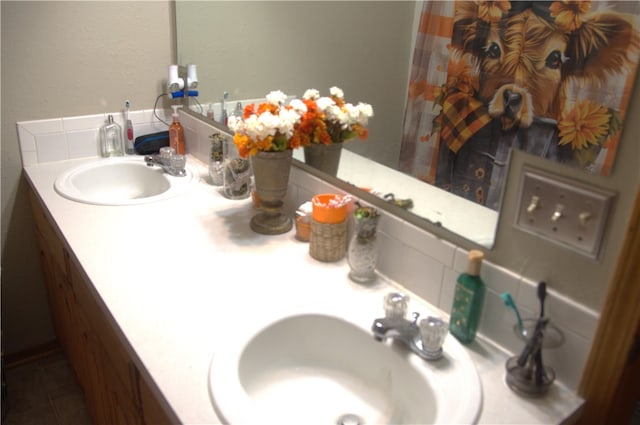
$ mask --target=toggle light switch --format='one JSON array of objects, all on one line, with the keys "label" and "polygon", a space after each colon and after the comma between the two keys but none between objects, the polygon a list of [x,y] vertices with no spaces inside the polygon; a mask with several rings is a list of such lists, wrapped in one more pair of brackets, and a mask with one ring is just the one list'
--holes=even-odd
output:
[{"label": "toggle light switch", "polygon": [[520,193],[515,221],[515,227],[519,229],[557,243],[594,258],[598,257],[600,246],[606,223],[607,216],[614,196],[613,192],[596,188],[586,184],[525,167],[521,182]]},{"label": "toggle light switch", "polygon": [[592,213],[588,211],[584,211],[579,214],[578,217],[579,220],[581,225],[586,226],[589,219],[590,220],[593,216],[593,214]]},{"label": "toggle light switch", "polygon": [[560,204],[558,204],[555,209],[551,217],[551,219],[553,222],[557,222],[559,219],[563,217],[564,207],[564,205]]},{"label": "toggle light switch", "polygon": [[539,197],[534,195],[534,196],[531,197],[531,200],[529,205],[527,208],[527,212],[531,214],[532,213],[538,208],[539,200],[540,200]]}]

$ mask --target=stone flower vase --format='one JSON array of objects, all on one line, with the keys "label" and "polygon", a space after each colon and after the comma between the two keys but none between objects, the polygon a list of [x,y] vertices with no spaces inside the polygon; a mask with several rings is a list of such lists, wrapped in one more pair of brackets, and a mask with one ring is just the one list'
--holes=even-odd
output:
[{"label": "stone flower vase", "polygon": [[285,151],[273,152],[266,152],[260,151],[251,158],[255,182],[255,189],[260,201],[261,212],[252,217],[250,224],[251,229],[259,234],[273,235],[285,233],[292,229],[293,222],[291,218],[281,212],[283,201],[286,195],[292,159],[292,149],[286,149]]},{"label": "stone flower vase", "polygon": [[304,147],[304,153],[305,163],[321,171],[334,177],[337,175],[343,143],[334,143],[327,145],[317,143],[313,143]]}]

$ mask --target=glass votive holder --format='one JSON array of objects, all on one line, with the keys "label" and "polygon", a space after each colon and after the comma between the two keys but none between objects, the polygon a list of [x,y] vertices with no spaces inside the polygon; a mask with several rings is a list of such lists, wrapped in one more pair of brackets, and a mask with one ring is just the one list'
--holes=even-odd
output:
[{"label": "glass votive holder", "polygon": [[250,161],[249,159],[241,157],[232,139],[227,139],[223,144],[223,188],[222,193],[226,198],[238,200],[247,198],[251,195],[252,183],[252,173]]},{"label": "glass votive holder", "polygon": [[419,325],[422,343],[424,351],[430,353],[441,353],[443,344],[448,333],[448,323],[437,317],[430,316],[419,321]]},{"label": "glass votive holder", "polygon": [[384,305],[385,317],[392,318],[401,319],[405,317],[407,310],[409,301],[409,297],[405,295],[398,293],[390,293],[385,296],[384,301]]}]

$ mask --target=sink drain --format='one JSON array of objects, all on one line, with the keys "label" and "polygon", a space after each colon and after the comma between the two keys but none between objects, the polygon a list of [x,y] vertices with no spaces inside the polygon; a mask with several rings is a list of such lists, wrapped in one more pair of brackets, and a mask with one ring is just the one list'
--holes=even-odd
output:
[{"label": "sink drain", "polygon": [[363,425],[364,421],[358,416],[354,414],[348,413],[343,415],[337,418],[336,425]]}]

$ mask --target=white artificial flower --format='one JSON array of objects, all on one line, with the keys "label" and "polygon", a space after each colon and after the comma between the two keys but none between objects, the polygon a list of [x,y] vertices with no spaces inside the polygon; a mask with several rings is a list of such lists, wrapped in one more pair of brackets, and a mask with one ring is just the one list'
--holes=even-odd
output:
[{"label": "white artificial flower", "polygon": [[350,103],[348,103],[344,105],[344,109],[345,113],[347,116],[347,124],[350,125],[356,123],[359,117],[360,113],[359,109],[355,106]]},{"label": "white artificial flower", "polygon": [[228,127],[235,132],[239,133],[242,131],[243,127],[243,122],[241,118],[234,115],[233,115],[228,118]]},{"label": "white artificial flower", "polygon": [[347,129],[349,126],[349,116],[347,112],[340,108],[336,106],[331,108],[331,115],[333,116],[333,120],[337,121],[341,126],[343,130]]},{"label": "white artificial flower", "polygon": [[373,116],[373,107],[369,104],[360,102],[357,106],[358,112],[359,110],[359,115],[357,121],[358,124],[364,127],[368,126],[368,119]]},{"label": "white artificial flower", "polygon": [[255,138],[258,133],[257,127],[259,125],[257,121],[258,119],[257,115],[253,114],[244,120],[242,128],[243,133],[251,138]]},{"label": "white artificial flower", "polygon": [[308,110],[306,105],[302,100],[298,99],[292,99],[289,105],[294,109],[292,110],[294,110],[300,114],[304,113]]},{"label": "white artificial flower", "polygon": [[330,88],[330,95],[341,99],[344,97],[344,93],[343,90],[335,86]]},{"label": "white artificial flower", "polygon": [[286,94],[279,90],[277,90],[269,93],[266,97],[267,101],[272,104],[278,106],[283,105],[285,102],[287,97]]},{"label": "white artificial flower", "polygon": [[287,136],[288,137],[292,137],[295,124],[300,121],[300,116],[295,110],[291,109],[285,109],[280,112],[279,117],[277,128],[278,132]]},{"label": "white artificial flower", "polygon": [[303,99],[307,99],[314,100],[318,99],[320,97],[320,93],[318,90],[314,89],[309,89],[307,90],[306,90],[303,96]]},{"label": "white artificial flower", "polygon": [[276,128],[278,123],[278,117],[267,111],[259,116],[256,120],[256,124],[253,129],[255,133],[256,138],[262,140],[269,136],[275,136],[276,132]]},{"label": "white artificial flower", "polygon": [[319,109],[326,113],[329,108],[333,106],[335,106],[335,101],[329,97],[322,97],[317,99],[316,103]]}]

